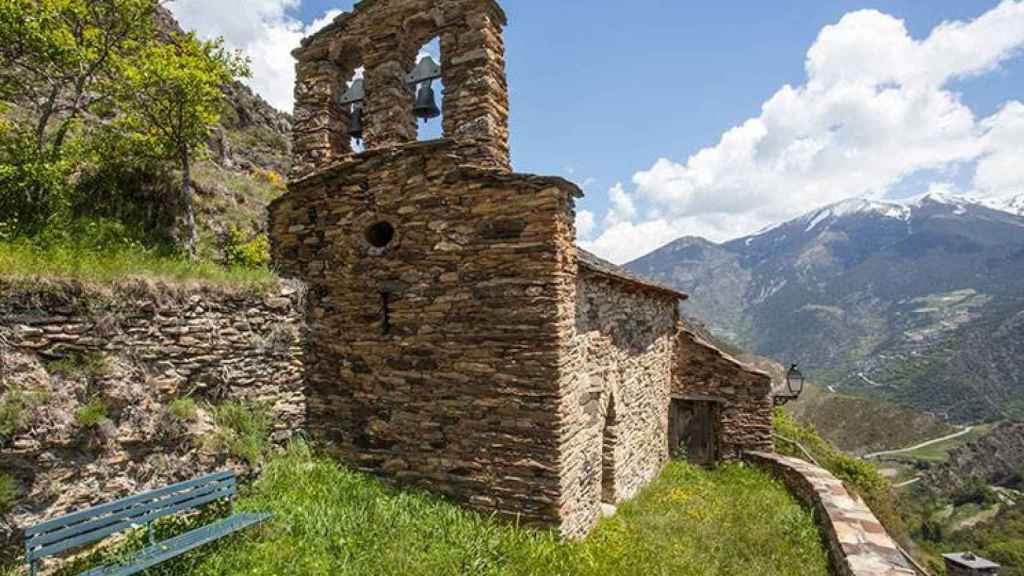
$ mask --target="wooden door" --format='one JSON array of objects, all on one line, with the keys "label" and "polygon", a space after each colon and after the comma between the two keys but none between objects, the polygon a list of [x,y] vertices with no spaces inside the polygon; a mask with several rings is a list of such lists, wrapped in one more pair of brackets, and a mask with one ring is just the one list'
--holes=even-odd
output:
[{"label": "wooden door", "polygon": [[684,458],[695,464],[703,466],[712,466],[717,462],[719,454],[718,441],[719,403],[714,401],[692,400],[673,400],[670,409],[669,434],[669,447],[673,457]]}]

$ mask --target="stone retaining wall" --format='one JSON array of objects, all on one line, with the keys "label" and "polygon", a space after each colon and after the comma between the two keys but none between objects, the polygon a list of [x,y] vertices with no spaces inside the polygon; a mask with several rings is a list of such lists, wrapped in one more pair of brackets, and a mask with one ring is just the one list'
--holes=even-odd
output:
[{"label": "stone retaining wall", "polygon": [[[0,517],[0,549],[20,543],[20,528],[61,514],[226,467],[248,474],[249,464],[222,443],[212,408],[232,399],[253,407],[262,405],[272,422],[271,440],[282,442],[306,426],[302,333],[303,289],[285,284],[266,292],[234,293],[216,289],[155,287],[139,282],[108,289],[88,289],[76,284],[36,281],[22,286],[0,280],[0,405],[6,409],[8,426],[16,413],[14,431],[0,429],[0,473],[14,479],[19,493],[12,512]],[[171,405],[184,398],[191,399],[192,409],[171,410]]]},{"label": "stone retaining wall", "polygon": [[807,505],[813,508],[827,544],[834,571],[839,576],[911,576],[916,574],[900,551],[897,544],[862,500],[850,494],[841,481],[825,470],[801,460],[765,452],[747,452],[745,459],[769,471],[784,482],[793,493]]}]

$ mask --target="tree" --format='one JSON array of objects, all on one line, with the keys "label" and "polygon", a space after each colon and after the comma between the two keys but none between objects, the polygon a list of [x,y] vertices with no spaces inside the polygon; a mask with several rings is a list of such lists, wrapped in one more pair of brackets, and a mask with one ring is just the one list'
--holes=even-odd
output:
[{"label": "tree", "polygon": [[192,34],[174,37],[171,42],[150,45],[122,65],[117,95],[118,107],[123,111],[118,124],[130,132],[138,144],[156,156],[175,162],[181,170],[180,211],[186,237],[179,239],[191,258],[196,254],[195,215],[191,187],[191,165],[196,155],[205,149],[213,125],[219,122],[223,99],[222,86],[249,74],[247,61],[238,54],[225,49],[222,41],[200,41]]},{"label": "tree", "polygon": [[81,116],[111,96],[105,85],[119,84],[118,72],[122,69],[117,60],[140,50],[154,40],[154,15],[158,5],[157,0],[1,0],[0,5],[0,99],[15,102],[30,111],[33,141],[37,153],[48,153],[58,158],[70,129]]}]

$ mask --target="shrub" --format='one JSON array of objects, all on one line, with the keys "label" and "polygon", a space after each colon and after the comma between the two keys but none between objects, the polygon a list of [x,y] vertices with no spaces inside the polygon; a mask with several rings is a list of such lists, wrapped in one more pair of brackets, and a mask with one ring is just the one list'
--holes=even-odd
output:
[{"label": "shrub", "polygon": [[94,397],[76,411],[76,418],[80,425],[87,428],[91,428],[97,426],[102,422],[107,419],[107,407],[100,398]]},{"label": "shrub", "polygon": [[15,480],[6,474],[0,474],[0,516],[10,512],[19,495],[19,492]]},{"label": "shrub", "polygon": [[274,170],[270,169],[264,170],[261,169],[256,172],[257,177],[274,188],[282,191],[286,189],[287,185],[286,179],[280,174]]},{"label": "shrub", "polygon": [[269,238],[264,234],[259,234],[252,238],[247,238],[246,233],[237,226],[229,226],[224,248],[225,261],[228,266],[236,266],[246,268],[266,268],[270,262],[270,245]]},{"label": "shrub", "polygon": [[212,408],[214,421],[219,428],[218,439],[228,453],[244,460],[251,466],[256,466],[262,463],[269,447],[269,438],[272,425],[272,416],[269,406],[261,403],[252,403],[236,401],[229,401]]},{"label": "shrub", "polygon": [[28,131],[0,118],[0,218],[8,232],[14,235],[33,235],[53,222],[66,218],[69,211],[69,188],[66,183],[72,171],[72,163],[47,151],[39,151]]},{"label": "shrub", "polygon": [[48,372],[52,374],[60,374],[66,377],[72,378],[81,377],[92,379],[103,375],[107,370],[109,363],[108,358],[101,354],[71,354],[64,358],[51,362],[47,366]]},{"label": "shrub", "polygon": [[167,411],[177,419],[183,421],[191,421],[196,417],[198,410],[196,402],[191,398],[186,397],[173,400],[168,406]]},{"label": "shrub", "polygon": [[27,413],[32,409],[46,402],[49,396],[48,392],[42,391],[26,391],[19,388],[11,388],[0,402],[0,438],[12,438],[25,424]]}]

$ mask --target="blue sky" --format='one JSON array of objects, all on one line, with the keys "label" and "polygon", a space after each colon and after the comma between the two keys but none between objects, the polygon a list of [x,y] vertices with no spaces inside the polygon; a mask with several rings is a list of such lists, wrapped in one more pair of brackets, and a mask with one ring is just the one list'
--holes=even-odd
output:
[{"label": "blue sky", "polygon": [[[997,115],[1009,101],[1024,99],[1024,61],[1015,29],[1024,30],[1024,2],[987,0],[798,1],[778,2],[748,1],[692,2],[637,0],[628,3],[587,0],[509,0],[503,3],[510,20],[506,32],[513,162],[517,171],[565,176],[586,187],[587,196],[577,207],[594,222],[583,222],[583,243],[620,262],[675,236],[691,233],[724,240],[848,195],[899,197],[924,192],[934,185],[962,193],[977,192],[977,162],[991,151],[981,145],[984,119]],[[787,84],[797,89],[809,83],[808,53],[825,27],[837,25],[846,16],[870,9],[882,12],[844,21],[854,40],[838,31],[831,47],[822,42],[823,59],[817,75],[832,78],[830,70],[896,68],[907,53],[894,48],[891,59],[884,46],[908,40],[921,43],[922,60],[911,67],[937,70],[920,84],[933,92],[930,98],[919,99],[916,76],[903,67],[875,83],[879,94],[889,82],[904,88],[909,112],[950,95],[935,117],[903,119],[919,123],[962,122],[947,139],[963,144],[956,151],[936,148],[907,153],[916,159],[851,182],[819,173],[813,180],[793,179],[796,201],[772,201],[770,206],[744,211],[744,202],[755,205],[758,185],[746,181],[744,194],[732,193],[735,183],[717,190],[723,169],[703,174],[689,158],[703,149],[716,149],[726,132],[762,115],[762,107]],[[267,18],[310,25],[330,10],[351,10],[351,1],[309,0],[256,0],[248,5],[267,3]],[[217,12],[202,0],[178,0],[172,7],[187,26],[226,36],[230,44],[244,21],[217,26]],[[965,45],[944,56],[923,45],[942,22],[960,22],[963,26],[997,8],[985,27],[949,36]],[[860,120],[864,130],[903,130],[897,120],[876,126],[859,111],[829,129],[841,136]],[[881,147],[916,147],[923,141],[935,142],[936,134],[921,134],[910,143],[876,142]],[[1007,193],[1020,179],[1000,175],[989,193]],[[807,97],[802,105],[810,109],[833,97]],[[813,127],[800,124],[809,139],[823,142]],[[858,166],[832,162],[834,170],[856,171]],[[701,199],[701,194],[731,199],[720,203]],[[696,181],[709,183],[707,191],[690,189]],[[890,24],[903,20],[908,38]],[[765,116],[769,135],[760,140],[772,140],[773,121]],[[777,189],[765,189],[765,195],[790,196]],[[621,249],[635,238],[643,247]],[[787,112],[798,119],[801,104]],[[943,61],[953,61],[959,67],[947,70]],[[845,53],[855,54],[853,62],[843,62]],[[670,188],[687,180],[685,191]],[[865,163],[880,164],[866,152]],[[973,116],[968,127],[964,112]],[[970,61],[976,51],[978,67]]]}]

